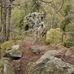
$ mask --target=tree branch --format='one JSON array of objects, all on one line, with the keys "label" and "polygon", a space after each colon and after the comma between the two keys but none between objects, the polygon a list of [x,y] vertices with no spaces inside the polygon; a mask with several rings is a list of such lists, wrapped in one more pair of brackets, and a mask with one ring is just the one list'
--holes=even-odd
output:
[{"label": "tree branch", "polygon": [[47,4],[49,4],[53,2],[53,0],[49,2],[42,0],[40,1]]},{"label": "tree branch", "polygon": [[62,4],[60,8],[59,8],[57,12],[59,12],[62,8],[64,4],[64,0],[62,0]]}]

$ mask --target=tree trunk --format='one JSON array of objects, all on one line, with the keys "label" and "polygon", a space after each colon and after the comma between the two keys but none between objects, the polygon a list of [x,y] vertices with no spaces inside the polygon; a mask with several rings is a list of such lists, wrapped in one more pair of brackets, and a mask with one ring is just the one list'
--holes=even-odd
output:
[{"label": "tree trunk", "polygon": [[9,40],[10,36],[10,26],[11,14],[11,4],[10,0],[1,0],[1,19],[2,31],[2,40],[3,42]]},{"label": "tree trunk", "polygon": [[7,14],[6,5],[6,0],[1,0],[1,19],[2,31],[2,41],[5,41],[6,39],[6,12]]},{"label": "tree trunk", "polygon": [[11,2],[8,0],[7,5],[7,14],[6,27],[6,40],[9,40],[10,36],[10,30],[11,18]]}]

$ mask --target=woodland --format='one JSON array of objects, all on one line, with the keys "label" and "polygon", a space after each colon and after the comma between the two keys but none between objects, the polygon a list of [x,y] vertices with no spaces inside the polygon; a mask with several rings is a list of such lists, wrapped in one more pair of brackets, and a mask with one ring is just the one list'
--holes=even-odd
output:
[{"label": "woodland", "polygon": [[0,74],[74,74],[74,0],[0,0]]}]

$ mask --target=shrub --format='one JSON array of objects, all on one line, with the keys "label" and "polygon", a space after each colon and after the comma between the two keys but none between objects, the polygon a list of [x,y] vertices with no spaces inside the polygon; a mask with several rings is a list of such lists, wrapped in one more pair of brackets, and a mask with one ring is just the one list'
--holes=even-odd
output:
[{"label": "shrub", "polygon": [[74,38],[71,38],[69,39],[64,42],[64,46],[70,48],[70,47],[74,47]]},{"label": "shrub", "polygon": [[55,28],[57,29],[51,29],[47,31],[46,38],[46,42],[49,43],[55,43],[56,44],[61,42],[62,36],[62,31],[61,33],[60,28]]},{"label": "shrub", "polygon": [[24,14],[24,10],[20,9],[16,7],[13,9],[12,8],[12,13],[11,17],[12,15],[11,20],[13,25],[20,28],[22,26]]}]

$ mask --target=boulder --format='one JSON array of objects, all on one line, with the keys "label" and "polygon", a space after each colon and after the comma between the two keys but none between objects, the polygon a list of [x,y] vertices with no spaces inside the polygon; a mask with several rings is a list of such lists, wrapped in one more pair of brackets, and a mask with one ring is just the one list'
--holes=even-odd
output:
[{"label": "boulder", "polygon": [[19,49],[20,47],[20,45],[14,45],[10,48],[13,49]]},{"label": "boulder", "polygon": [[44,46],[36,45],[35,46],[31,46],[31,48],[30,48],[34,54],[44,54],[45,52],[46,50],[47,52],[48,46]]},{"label": "boulder", "polygon": [[74,48],[70,48],[68,49],[64,49],[59,51],[55,56],[55,57],[60,58],[64,61],[66,62],[74,65]]},{"label": "boulder", "polygon": [[74,74],[74,65],[72,65],[61,60],[62,59],[57,58],[52,55],[50,55],[48,51],[40,58],[40,59],[35,62],[31,63],[29,63],[28,67],[29,65],[28,74]]},{"label": "boulder", "polygon": [[12,46],[10,50],[6,51],[6,54],[5,52],[4,57],[14,60],[17,60],[21,58],[22,56],[22,52],[23,51],[19,50],[19,45],[15,45],[13,46]]}]

